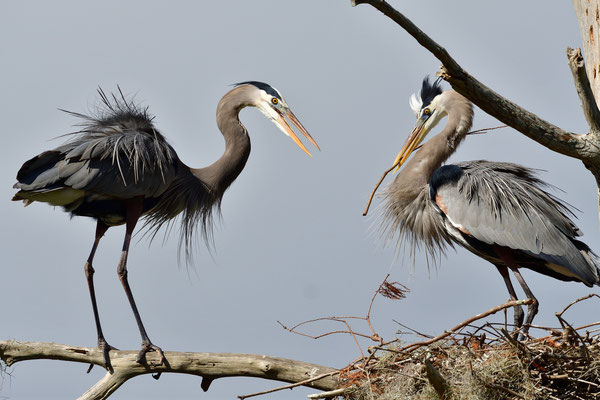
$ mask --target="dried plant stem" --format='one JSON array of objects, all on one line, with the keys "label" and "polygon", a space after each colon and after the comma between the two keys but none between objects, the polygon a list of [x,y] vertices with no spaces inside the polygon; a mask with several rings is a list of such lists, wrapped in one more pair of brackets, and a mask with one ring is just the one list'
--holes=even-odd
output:
[{"label": "dried plant stem", "polygon": [[[236,396],[241,400],[247,399],[248,398],[266,394],[272,393],[286,389],[292,389],[296,387],[303,386],[324,378],[339,374],[341,372],[338,370],[327,373],[308,379],[288,385],[283,386],[264,391],[254,393],[246,395],[242,395]],[[337,389],[333,391],[344,390],[342,389]],[[330,391],[324,393],[332,393]]]},{"label": "dried plant stem", "polygon": [[533,300],[527,299],[525,300],[510,301],[489,310],[483,313],[474,316],[464,321],[451,329],[436,337],[425,341],[410,344],[397,350],[389,350],[396,352],[406,352],[414,350],[416,348],[432,344],[449,336],[464,327],[475,321],[496,313],[501,310],[519,305],[529,305]]}]

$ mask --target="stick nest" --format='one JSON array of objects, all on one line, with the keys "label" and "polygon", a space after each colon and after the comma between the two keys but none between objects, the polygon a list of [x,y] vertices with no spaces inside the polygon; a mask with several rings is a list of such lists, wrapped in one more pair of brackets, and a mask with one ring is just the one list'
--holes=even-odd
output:
[{"label": "stick nest", "polygon": [[600,399],[600,334],[582,333],[566,325],[562,330],[550,329],[547,336],[520,341],[515,340],[505,329],[497,329],[492,323],[477,327],[470,326],[476,333],[457,333],[441,341],[419,347],[407,352],[395,344],[362,361],[362,366],[355,366],[340,375],[349,389],[345,396],[347,400],[439,399]]}]

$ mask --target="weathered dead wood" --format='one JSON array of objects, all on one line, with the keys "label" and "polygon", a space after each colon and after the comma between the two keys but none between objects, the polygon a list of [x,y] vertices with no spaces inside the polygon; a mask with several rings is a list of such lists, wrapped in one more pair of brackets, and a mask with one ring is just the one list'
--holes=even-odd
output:
[{"label": "weathered dead wood", "polygon": [[[197,375],[203,378],[202,389],[208,389],[208,384],[203,384],[218,378],[239,376],[260,378],[291,383],[307,381],[304,385],[313,388],[328,391],[338,389],[337,369],[281,358],[261,355],[216,353],[165,352],[166,364],[157,366],[158,358],[154,353],[147,354],[147,365],[141,365],[136,362],[137,351],[111,351],[110,355],[114,373],[108,373],[84,394],[78,399],[86,400],[106,399],[126,381],[137,376],[146,374],[177,373]],[[78,347],[53,343],[35,342],[22,342],[11,340],[9,341],[0,341],[0,359],[9,366],[20,361],[36,359],[50,359],[84,363],[103,367],[103,354],[96,348]],[[319,376],[323,377],[317,380],[310,380]]]},{"label": "weathered dead wood", "polygon": [[[587,65],[577,67],[585,72],[588,82],[582,85],[584,90],[588,90],[585,86],[589,86],[594,98],[596,104],[600,103],[600,0],[572,0],[573,6],[577,18],[585,56],[587,60]],[[590,170],[595,177],[598,184],[598,205],[600,213],[600,172],[598,167],[594,165]],[[592,103],[588,100],[584,100],[581,96],[579,87],[577,88],[582,102],[582,106],[592,132],[599,136],[598,132],[590,121],[586,111],[586,101]],[[578,86],[578,79],[573,71],[576,87]],[[574,68],[570,59],[569,64],[572,70]],[[583,72],[578,70],[578,76],[582,76]],[[589,93],[585,95],[587,99],[590,97]],[[583,64],[583,58],[581,58],[581,64]],[[579,78],[583,80],[586,78]]]},{"label": "weathered dead wood", "polygon": [[598,108],[586,71],[585,63],[580,49],[567,48],[568,63],[573,75],[574,83],[581,102],[581,105],[587,122],[590,127],[590,132],[596,135],[600,134],[600,111]]},{"label": "weathered dead wood", "polygon": [[586,71],[597,103],[600,103],[600,0],[573,0],[572,2],[578,22],[585,57],[587,62]]}]

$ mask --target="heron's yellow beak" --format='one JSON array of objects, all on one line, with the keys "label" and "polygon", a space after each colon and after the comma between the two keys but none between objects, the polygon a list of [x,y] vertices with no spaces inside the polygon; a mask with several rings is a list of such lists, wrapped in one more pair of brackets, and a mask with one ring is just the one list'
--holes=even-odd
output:
[{"label": "heron's yellow beak", "polygon": [[307,149],[290,126],[284,117],[287,117],[300,132],[320,151],[320,149],[316,142],[300,122],[290,109],[286,107],[285,109],[281,111],[277,110],[278,116],[275,122],[287,135],[291,137],[294,142],[307,154],[312,157],[311,153]]},{"label": "heron's yellow beak", "polygon": [[398,170],[410,156],[423,140],[427,134],[428,130],[425,126],[426,119],[420,118],[407,139],[401,150],[397,156],[395,160],[393,165],[395,166],[394,172],[397,172]]}]

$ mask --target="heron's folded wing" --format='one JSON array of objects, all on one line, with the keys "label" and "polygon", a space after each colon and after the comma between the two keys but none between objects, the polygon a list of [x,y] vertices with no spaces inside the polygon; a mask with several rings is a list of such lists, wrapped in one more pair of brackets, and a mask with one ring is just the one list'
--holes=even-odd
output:
[{"label": "heron's folded wing", "polygon": [[520,250],[550,262],[564,266],[588,283],[597,281],[596,270],[577,247],[575,238],[582,233],[569,217],[570,212],[565,204],[544,190],[544,183],[535,177],[534,171],[515,164],[483,161],[474,161],[441,167],[431,178],[431,198],[447,217],[451,224],[467,235],[488,244],[494,244]]},{"label": "heron's folded wing", "polygon": [[174,178],[177,166],[177,157],[173,149],[160,137],[153,137],[145,132],[135,131],[114,131],[109,134],[105,132],[84,132],[65,144],[51,151],[44,152],[25,163],[19,172],[17,187],[23,190],[43,192],[64,188],[70,188],[99,194],[110,197],[127,198],[143,195],[149,197],[160,195]]}]

